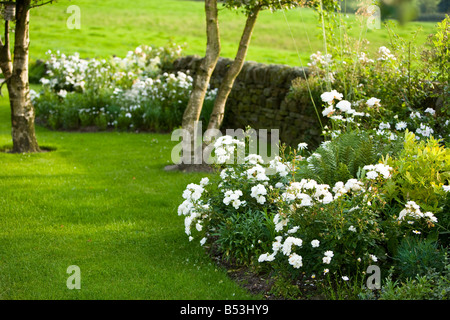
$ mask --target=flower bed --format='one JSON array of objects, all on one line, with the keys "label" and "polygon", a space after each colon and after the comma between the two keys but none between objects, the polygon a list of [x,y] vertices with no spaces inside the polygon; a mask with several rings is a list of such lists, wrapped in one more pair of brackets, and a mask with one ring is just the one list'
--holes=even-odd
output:
[{"label": "flower bed", "polygon": [[[257,154],[247,154],[243,162],[231,161],[237,157],[237,148],[246,142],[227,136],[217,139],[214,146],[217,159],[217,175],[212,182],[206,177],[198,184],[190,183],[182,195],[184,200],[178,209],[178,214],[184,217],[185,231],[190,241],[198,241],[203,246],[213,247],[221,253],[222,258],[241,266],[247,266],[257,272],[286,277],[297,283],[314,280],[314,286],[319,286],[332,297],[336,297],[333,290],[346,297],[382,297],[388,294],[384,291],[371,291],[366,285],[368,269],[378,267],[385,283],[389,283],[388,277],[410,281],[416,277],[429,277],[428,272],[436,272],[442,277],[433,278],[434,288],[448,297],[448,265],[447,260],[450,200],[450,150],[432,137],[418,136],[402,128],[387,133],[379,132],[388,129],[382,123],[375,129],[364,129],[365,117],[358,120],[350,110],[353,104],[343,99],[338,91],[323,93],[324,113],[332,107],[335,116],[329,118],[334,132],[318,149],[309,151],[303,142],[297,148],[281,147],[280,155],[266,162]],[[413,242],[417,261],[411,265],[411,246]],[[343,125],[342,119],[336,115],[355,117]],[[381,101],[373,98],[365,102],[366,107]]]}]

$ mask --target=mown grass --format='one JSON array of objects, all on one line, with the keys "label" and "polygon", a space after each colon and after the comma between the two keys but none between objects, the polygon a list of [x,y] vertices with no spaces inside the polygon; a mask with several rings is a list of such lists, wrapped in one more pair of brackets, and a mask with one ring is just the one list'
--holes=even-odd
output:
[{"label": "mown grass", "polygon": [[[72,1],[60,0],[56,3],[33,9],[31,16],[30,32],[31,38],[31,59],[44,59],[46,50],[58,50],[68,54],[79,52],[82,57],[96,57],[125,56],[127,52],[142,44],[161,46],[167,43],[170,39],[179,44],[187,43],[185,53],[204,55],[206,40],[203,1],[169,0],[136,0],[131,2],[119,0],[98,1],[80,0]],[[258,19],[247,58],[256,62],[296,65],[305,65],[313,52],[324,51],[323,43],[319,36],[322,32],[316,13],[312,10],[304,8],[285,12],[262,12]],[[232,58],[235,54],[245,20],[243,14],[222,9],[219,16],[222,44],[222,56]],[[420,27],[423,28],[417,39],[417,44],[423,44],[428,34],[433,33],[435,24],[430,22],[411,22],[404,26],[395,28],[402,37],[410,38],[411,34]],[[371,43],[370,51],[376,51],[380,45],[389,45],[389,34],[385,28],[366,30],[362,33]],[[67,29],[67,20],[71,14],[66,12],[68,5],[79,5],[81,16],[81,29]],[[360,36],[361,28],[354,15],[343,15],[343,19],[353,26],[350,35],[356,38]],[[336,37],[340,35],[337,29]]]},{"label": "mown grass", "polygon": [[[111,132],[93,133],[57,132],[38,127],[37,134],[40,145],[56,149],[55,151],[36,154],[12,154],[0,152],[0,299],[178,299],[250,299],[261,298],[249,294],[229,279],[224,271],[212,262],[198,243],[189,242],[184,232],[183,218],[177,215],[177,207],[182,199],[181,194],[187,184],[206,175],[199,173],[187,174],[163,171],[170,158],[171,146],[170,135]],[[7,97],[0,99],[0,146],[4,148],[11,144]],[[65,284],[69,276],[66,272],[69,265],[78,265],[81,271],[81,290],[69,290]]]}]

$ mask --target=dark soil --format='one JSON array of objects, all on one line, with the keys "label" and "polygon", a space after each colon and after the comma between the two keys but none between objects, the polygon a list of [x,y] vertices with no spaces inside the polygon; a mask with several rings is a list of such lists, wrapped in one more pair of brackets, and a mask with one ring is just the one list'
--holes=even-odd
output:
[{"label": "dark soil", "polygon": [[[277,276],[270,273],[260,273],[255,271],[254,268],[244,266],[236,264],[225,259],[213,244],[211,247],[206,247],[207,253],[212,259],[218,267],[227,270],[228,277],[241,286],[253,294],[261,294],[267,300],[323,300],[325,299],[320,293],[316,285],[315,286],[316,281],[311,279],[299,279],[288,281],[286,287],[281,284],[277,284]],[[285,290],[287,286],[295,288],[294,292],[289,293],[289,290]],[[283,293],[279,292],[281,290],[290,296],[283,296]]]},{"label": "dark soil", "polygon": [[259,274],[253,271],[248,267],[239,266],[229,261],[224,259],[223,257],[214,245],[206,248],[208,254],[216,264],[218,267],[226,270],[229,277],[239,285],[247,290],[253,294],[262,294],[265,299],[272,300],[279,299],[270,292],[272,287],[274,283],[274,279],[266,274]]},{"label": "dark soil", "polygon": [[169,165],[164,168],[167,171],[178,171],[187,173],[192,172],[199,172],[212,173],[214,172],[214,168],[210,165],[206,164],[176,164],[174,165]]}]

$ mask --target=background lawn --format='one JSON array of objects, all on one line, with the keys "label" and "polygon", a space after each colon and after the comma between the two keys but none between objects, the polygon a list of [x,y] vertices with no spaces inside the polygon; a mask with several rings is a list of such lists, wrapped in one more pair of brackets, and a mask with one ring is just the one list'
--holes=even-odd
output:
[{"label": "background lawn", "polygon": [[[31,58],[36,59],[45,59],[47,50],[59,50],[67,55],[78,51],[82,57],[108,57],[115,55],[122,57],[129,51],[142,44],[161,46],[167,43],[170,39],[179,44],[187,43],[186,54],[204,55],[206,39],[203,1],[169,0],[137,0],[131,1],[115,0],[101,1],[79,0],[72,1],[60,0],[57,3],[33,9],[31,16],[30,32],[31,38]],[[272,13],[267,11],[262,12],[257,22],[247,59],[259,62],[296,65],[306,64],[311,54],[319,50],[324,52],[322,40],[318,37],[322,32],[315,12],[309,8],[287,11],[285,15],[281,12]],[[232,58],[234,57],[245,21],[245,16],[236,12],[222,9],[219,15],[222,43],[222,56]],[[434,31],[435,22],[413,22],[395,29],[404,37],[408,37],[421,26],[423,30],[419,35],[416,43],[423,44],[428,34]],[[371,44],[370,50],[374,52],[382,45],[387,46],[389,41],[388,31],[383,27],[380,29],[368,30],[366,35]],[[67,20],[71,14],[66,12],[68,5],[76,5],[80,7],[81,15],[81,30],[71,30],[67,28]],[[359,37],[361,29],[353,14],[343,17],[353,28],[350,34],[355,37]],[[297,49],[303,60],[301,64],[298,58]]]},{"label": "background lawn", "polygon": [[[197,243],[189,242],[185,234],[183,217],[177,216],[177,207],[182,201],[181,194],[188,183],[199,181],[203,174],[187,174],[163,171],[175,142],[170,142],[170,135],[122,133],[116,132],[86,133],[54,132],[38,127],[37,135],[40,145],[55,148],[53,152],[34,154],[8,154],[0,151],[0,299],[247,299],[258,298],[249,295],[228,278],[225,271],[217,268]],[[0,100],[0,146],[10,145],[9,107],[6,96]],[[81,270],[81,290],[70,290],[66,288],[67,268],[71,265],[78,265]]]}]

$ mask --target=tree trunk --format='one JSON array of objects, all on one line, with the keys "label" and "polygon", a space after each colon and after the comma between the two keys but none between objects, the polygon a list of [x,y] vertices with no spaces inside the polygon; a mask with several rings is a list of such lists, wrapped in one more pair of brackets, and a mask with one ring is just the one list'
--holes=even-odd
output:
[{"label": "tree trunk", "polygon": [[29,58],[29,18],[30,0],[16,0],[16,25],[15,30],[14,59],[12,63],[9,45],[8,22],[5,23],[5,42],[0,51],[0,65],[5,76],[5,79],[9,94],[11,113],[13,152],[21,153],[36,152],[40,151],[35,134],[35,124],[34,126],[35,115],[34,108],[31,102],[29,84],[28,68]]},{"label": "tree trunk", "polygon": [[261,8],[256,8],[253,12],[248,15],[235,59],[229,68],[220,85],[209,122],[207,129],[219,129],[222,124],[224,116],[226,102],[236,79],[242,69],[245,60],[252,35],[260,9]]},{"label": "tree trunk", "polygon": [[12,73],[12,59],[10,49],[9,27],[9,21],[5,21],[5,43],[3,43],[0,39],[0,67],[4,76],[5,81],[7,80],[6,79],[10,78]]},{"label": "tree trunk", "polygon": [[189,162],[192,158],[195,143],[194,138],[196,129],[194,124],[199,120],[205,97],[207,91],[211,76],[214,70],[220,55],[220,40],[218,19],[217,0],[206,0],[205,5],[207,33],[207,45],[205,57],[201,61],[194,80],[192,92],[187,106],[183,115],[182,128],[189,133],[191,148],[191,154],[183,155],[184,163]]}]

